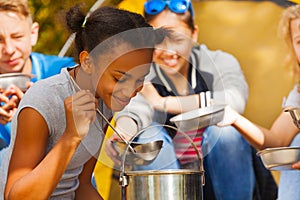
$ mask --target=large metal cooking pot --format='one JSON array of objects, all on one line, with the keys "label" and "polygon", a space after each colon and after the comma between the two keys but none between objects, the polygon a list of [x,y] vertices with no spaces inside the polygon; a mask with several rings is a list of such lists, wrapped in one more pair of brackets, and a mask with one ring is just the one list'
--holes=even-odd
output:
[{"label": "large metal cooking pot", "polygon": [[182,169],[178,170],[170,170],[136,171],[130,171],[125,173],[128,177],[128,185],[126,189],[126,199],[133,200],[192,200],[202,200],[202,186],[203,172],[195,170],[189,170]]},{"label": "large metal cooking pot", "polygon": [[[204,174],[203,164],[203,160],[200,153],[193,142],[189,136],[182,132],[182,133],[190,142],[194,148],[197,154],[199,161],[199,170],[180,169],[176,170],[153,170],[131,171],[125,171],[126,150],[128,152],[128,146],[125,151],[122,158],[122,163],[120,173],[120,184],[122,187],[122,200],[190,200],[202,200],[203,196]],[[174,129],[179,133],[178,129],[172,126],[164,125],[158,125]],[[141,133],[139,132],[135,137],[136,137]],[[131,145],[129,144],[133,141],[131,140],[128,145]]]}]

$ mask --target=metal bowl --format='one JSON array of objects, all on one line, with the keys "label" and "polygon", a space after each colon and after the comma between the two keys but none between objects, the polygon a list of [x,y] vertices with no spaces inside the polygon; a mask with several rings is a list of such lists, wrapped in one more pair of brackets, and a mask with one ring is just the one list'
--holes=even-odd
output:
[{"label": "metal bowl", "polygon": [[268,148],[258,152],[257,155],[261,157],[262,160],[265,167],[270,170],[275,170],[279,171],[284,170],[293,170],[295,169],[291,168],[292,164],[296,163],[296,162],[300,161],[300,147],[279,147],[277,148]]},{"label": "metal bowl", "polygon": [[10,86],[13,85],[15,85],[23,91],[26,91],[27,89],[27,85],[29,81],[30,83],[31,75],[26,74],[22,73],[7,73],[5,74],[0,74],[0,87],[5,90]]},{"label": "metal bowl", "polygon": [[[162,148],[163,142],[162,140],[157,140],[159,141],[154,141],[146,143],[131,142],[130,145],[134,150],[135,152],[129,149],[126,153],[125,162],[129,164],[142,165],[147,165],[151,163],[156,157]],[[124,153],[126,149],[127,145],[125,142],[121,141],[115,141],[115,147],[121,157]]]},{"label": "metal bowl", "polygon": [[225,105],[215,105],[207,107],[201,108],[187,112],[177,115],[169,120],[174,123],[176,123],[175,124],[179,130],[184,132],[189,131],[197,130],[197,129],[206,127],[212,125],[214,125],[223,120],[224,112]]}]

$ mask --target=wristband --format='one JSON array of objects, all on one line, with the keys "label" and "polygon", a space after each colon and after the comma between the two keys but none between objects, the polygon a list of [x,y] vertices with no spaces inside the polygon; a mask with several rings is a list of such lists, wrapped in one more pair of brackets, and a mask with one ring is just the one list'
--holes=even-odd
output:
[{"label": "wristband", "polygon": [[199,95],[199,107],[202,108],[206,107],[205,98],[205,93],[203,92],[202,91]]}]

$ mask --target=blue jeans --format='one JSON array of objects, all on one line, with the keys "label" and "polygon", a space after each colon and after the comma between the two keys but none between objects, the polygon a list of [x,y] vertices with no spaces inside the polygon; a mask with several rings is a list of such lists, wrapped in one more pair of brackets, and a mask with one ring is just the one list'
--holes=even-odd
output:
[{"label": "blue jeans", "polygon": [[252,160],[252,156],[251,147],[248,142],[246,142],[239,132],[234,128],[230,126],[221,128],[216,126],[210,126],[204,131],[202,149],[204,157],[204,164],[206,183],[204,187],[204,199],[241,200],[252,200],[255,186],[255,175]]},{"label": "blue jeans", "polygon": [[[300,200],[300,187],[299,189],[300,181],[300,171],[298,170],[291,170],[287,171],[281,171],[280,174],[280,179],[278,195],[278,200]],[[298,134],[293,140],[290,146],[300,146],[300,134]]]},{"label": "blue jeans", "polygon": [[[252,200],[255,184],[255,176],[252,161],[251,146],[245,141],[237,130],[232,127],[223,127],[211,126],[206,129],[203,136],[203,142],[202,149],[204,157],[204,166],[206,182],[204,188],[204,199],[241,200]],[[163,169],[180,169],[179,163],[174,161],[176,158],[173,145],[172,140],[164,128],[160,128],[160,131],[148,138],[144,137],[143,142],[151,141],[159,139],[163,139],[164,145],[157,157],[150,165],[136,167],[140,170]],[[142,134],[150,136],[147,131]]]}]

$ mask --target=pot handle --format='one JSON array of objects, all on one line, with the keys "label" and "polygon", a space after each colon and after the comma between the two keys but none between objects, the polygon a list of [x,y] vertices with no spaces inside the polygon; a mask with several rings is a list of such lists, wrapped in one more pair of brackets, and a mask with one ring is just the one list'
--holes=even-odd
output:
[{"label": "pot handle", "polygon": [[160,127],[164,127],[172,129],[179,133],[183,134],[186,139],[191,143],[196,152],[200,165],[200,173],[201,171],[203,175],[202,178],[202,185],[205,185],[204,170],[203,163],[203,159],[201,154],[193,141],[186,133],[179,131],[179,129],[173,126],[167,125],[151,125],[141,130],[129,140],[127,144],[124,152],[122,156],[122,162],[120,170],[120,185],[122,185],[124,187],[128,185],[128,181],[125,174],[125,163],[126,155],[131,143],[132,143],[134,139],[140,135],[145,130],[150,128],[159,126]]}]

